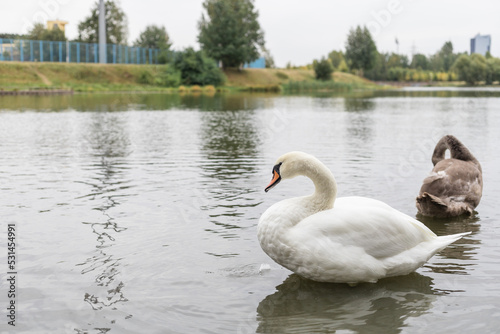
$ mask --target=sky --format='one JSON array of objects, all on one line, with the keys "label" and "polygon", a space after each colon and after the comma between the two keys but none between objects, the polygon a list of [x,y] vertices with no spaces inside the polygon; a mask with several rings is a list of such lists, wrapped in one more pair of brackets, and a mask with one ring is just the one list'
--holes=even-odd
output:
[{"label": "sky", "polygon": [[[368,27],[380,52],[398,52],[410,56],[414,53],[435,54],[446,41],[452,41],[455,52],[470,52],[470,39],[479,33],[492,35],[491,52],[493,56],[500,57],[500,1],[492,0],[459,1],[444,0],[253,0],[259,15],[259,22],[264,33],[266,44],[278,67],[285,67],[288,63],[299,66],[309,64],[335,50],[345,50],[345,43],[350,29],[359,25]],[[197,40],[198,30],[197,25],[203,12],[202,0],[118,0],[128,19],[128,42],[132,43],[146,26],[151,24],[164,25],[176,51],[191,46],[199,50]],[[66,36],[70,39],[77,38],[77,24],[88,16],[96,0],[0,0],[0,33],[25,33],[37,22],[44,22],[48,19],[59,19],[68,21]]]}]

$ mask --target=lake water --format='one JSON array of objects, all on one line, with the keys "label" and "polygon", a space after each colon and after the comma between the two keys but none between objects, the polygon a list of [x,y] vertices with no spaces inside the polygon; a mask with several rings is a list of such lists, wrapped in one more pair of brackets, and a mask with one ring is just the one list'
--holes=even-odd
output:
[{"label": "lake water", "polygon": [[[411,89],[396,92],[354,93],[347,96],[315,96],[230,95],[203,96],[107,94],[37,97],[0,97],[0,129],[1,305],[0,333],[15,332],[7,324],[7,224],[15,224],[17,239],[16,333],[408,333],[497,333],[500,326],[500,227],[498,208],[500,180],[500,90]],[[308,194],[314,189],[309,179],[299,178],[283,182],[267,194],[263,192],[277,156],[292,150],[303,150],[316,156],[332,170],[339,187],[339,196],[360,195],[379,199],[412,216],[416,216],[415,199],[422,181],[432,168],[431,155],[435,144],[445,133],[457,136],[482,163],[484,182],[483,198],[473,217],[444,220],[422,220],[439,235],[472,231],[470,235],[448,247],[411,275],[350,287],[343,284],[324,284],[307,281],[274,263],[260,248],[256,235],[256,224],[264,210],[281,199]]]}]

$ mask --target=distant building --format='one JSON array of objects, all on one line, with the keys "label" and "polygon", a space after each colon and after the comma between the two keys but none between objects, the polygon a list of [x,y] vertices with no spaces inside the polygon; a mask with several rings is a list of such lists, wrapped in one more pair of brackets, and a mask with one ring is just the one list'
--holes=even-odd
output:
[{"label": "distant building", "polygon": [[471,45],[470,52],[471,54],[476,53],[481,54],[485,56],[487,52],[490,52],[491,42],[491,36],[489,35],[481,35],[477,34],[475,37],[470,40]]},{"label": "distant building", "polygon": [[47,28],[48,30],[52,30],[55,28],[57,28],[63,31],[64,33],[65,29],[65,25],[69,23],[67,21],[55,20],[50,20],[52,21],[47,21]]},{"label": "distant building", "polygon": [[266,58],[262,57],[253,62],[245,64],[244,65],[243,67],[246,68],[266,68],[265,59]]}]

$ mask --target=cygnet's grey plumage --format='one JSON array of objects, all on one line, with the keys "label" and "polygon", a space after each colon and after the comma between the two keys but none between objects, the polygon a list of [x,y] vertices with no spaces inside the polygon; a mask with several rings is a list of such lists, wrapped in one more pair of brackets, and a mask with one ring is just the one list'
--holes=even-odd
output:
[{"label": "cygnet's grey plumage", "polygon": [[[433,153],[432,160],[434,167],[429,176],[424,179],[419,195],[416,199],[416,205],[418,210],[422,215],[441,218],[458,216],[464,214],[472,214],[479,203],[482,196],[482,191],[483,185],[481,165],[468,149],[455,137],[451,135],[445,135],[437,144]],[[445,154],[446,150],[450,150],[450,158],[445,160]]]}]

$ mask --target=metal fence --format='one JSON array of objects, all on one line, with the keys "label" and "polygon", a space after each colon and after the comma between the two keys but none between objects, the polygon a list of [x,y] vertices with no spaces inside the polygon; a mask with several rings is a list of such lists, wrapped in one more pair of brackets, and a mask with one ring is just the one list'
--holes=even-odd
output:
[{"label": "metal fence", "polygon": [[[99,63],[99,44],[95,43],[85,43],[65,41],[49,41],[4,39],[0,38],[0,61],[61,62],[88,63]],[[158,64],[159,49],[132,47],[124,45],[106,44],[106,62],[109,64]]]}]

